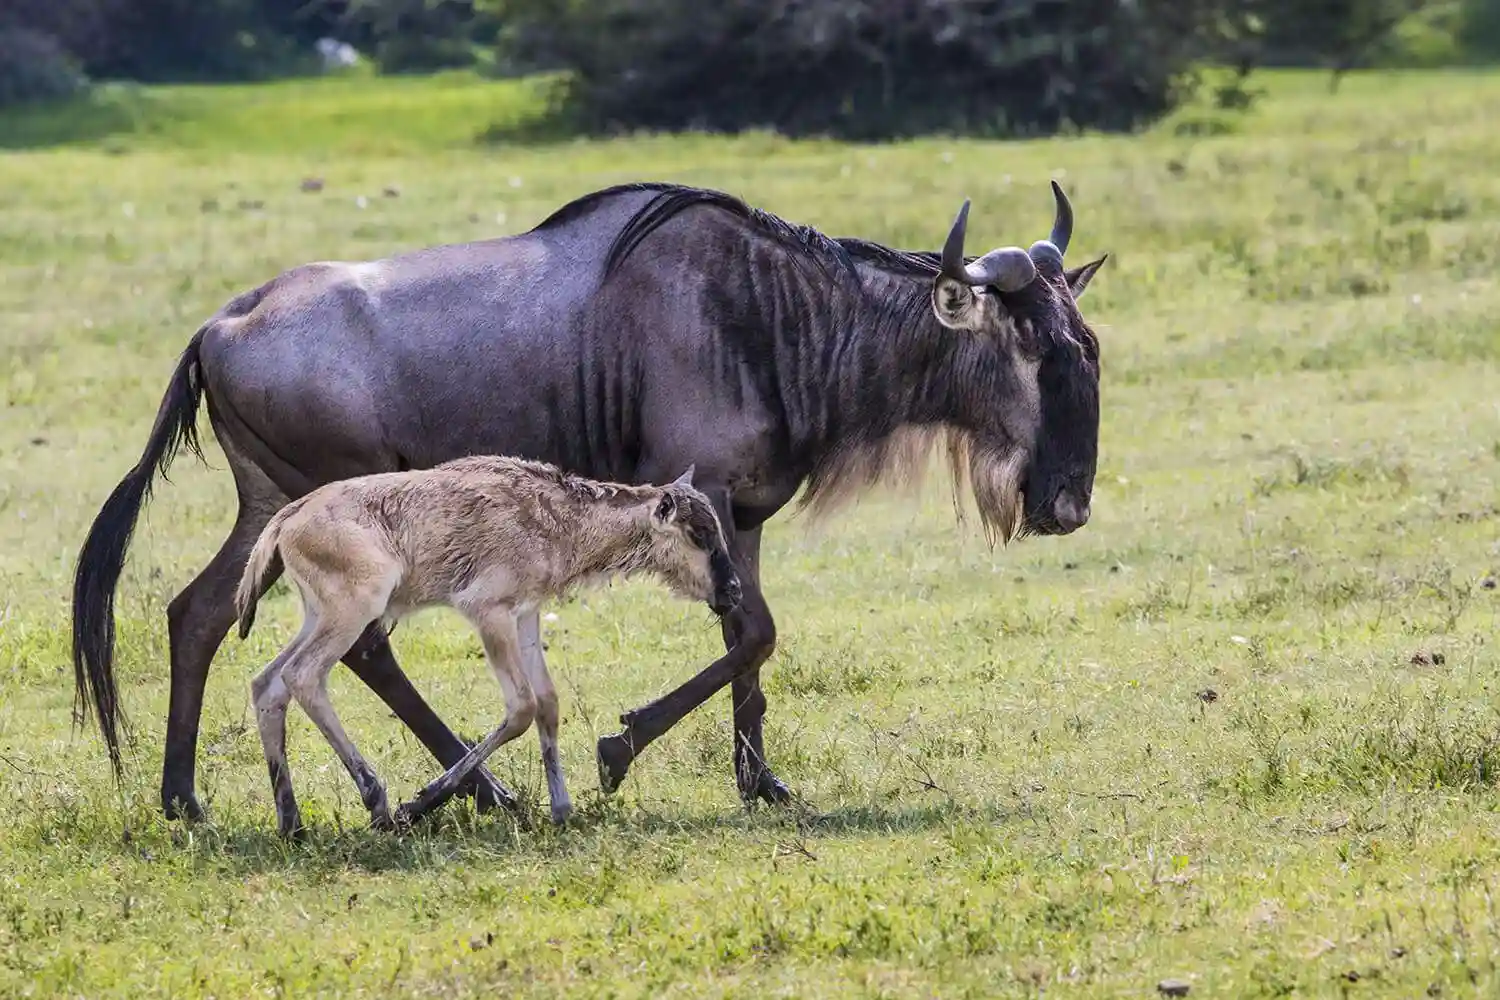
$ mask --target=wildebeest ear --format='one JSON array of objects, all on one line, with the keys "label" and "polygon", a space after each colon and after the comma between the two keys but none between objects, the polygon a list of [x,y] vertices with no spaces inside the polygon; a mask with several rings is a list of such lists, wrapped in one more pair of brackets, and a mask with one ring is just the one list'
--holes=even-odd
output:
[{"label": "wildebeest ear", "polygon": [[676,519],[677,513],[677,503],[675,497],[670,493],[664,493],[653,511],[653,519],[663,525],[671,524]]},{"label": "wildebeest ear", "polygon": [[1109,255],[1105,254],[1096,260],[1066,271],[1065,276],[1068,285],[1075,300],[1081,298],[1087,286],[1094,275],[1107,260]]},{"label": "wildebeest ear", "polygon": [[935,316],[942,325],[950,329],[973,329],[976,325],[982,290],[940,274],[935,280],[931,294],[931,302]]},{"label": "wildebeest ear", "polygon": [[693,477],[695,470],[695,463],[692,463],[672,484],[677,485],[691,487]]}]

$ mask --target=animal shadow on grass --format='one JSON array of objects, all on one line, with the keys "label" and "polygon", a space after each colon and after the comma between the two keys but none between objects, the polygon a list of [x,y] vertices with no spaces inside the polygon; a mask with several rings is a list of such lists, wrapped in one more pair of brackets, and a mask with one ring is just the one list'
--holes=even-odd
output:
[{"label": "animal shadow on grass", "polygon": [[1005,825],[1021,815],[993,804],[969,806],[947,800],[915,804],[846,804],[824,812],[798,805],[785,810],[732,808],[708,813],[587,794],[564,829],[555,828],[546,817],[545,793],[512,784],[521,799],[521,814],[493,813],[480,817],[468,801],[450,803],[440,812],[399,835],[370,829],[366,817],[309,810],[307,835],[301,841],[286,841],[259,811],[224,813],[208,823],[185,828],[149,816],[139,836],[125,838],[121,845],[123,853],[160,855],[167,839],[175,850],[190,849],[215,863],[226,875],[249,875],[293,869],[305,872],[418,872],[449,867],[457,861],[481,862],[485,857],[524,857],[542,864],[594,852],[605,839],[646,846],[662,837],[724,835],[794,834],[800,837],[870,837],[944,829],[956,822]]}]

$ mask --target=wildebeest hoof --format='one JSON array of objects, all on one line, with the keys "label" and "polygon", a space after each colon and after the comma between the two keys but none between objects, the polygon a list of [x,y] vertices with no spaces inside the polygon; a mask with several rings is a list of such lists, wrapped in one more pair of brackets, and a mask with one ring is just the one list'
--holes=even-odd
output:
[{"label": "wildebeest hoof", "polygon": [[299,813],[279,822],[279,832],[281,837],[292,842],[301,843],[307,839],[307,829]]},{"label": "wildebeest hoof", "polygon": [[597,745],[596,756],[598,764],[601,790],[606,794],[614,793],[623,781],[634,758],[634,753],[630,743],[623,733],[600,738]]},{"label": "wildebeest hoof", "polygon": [[392,816],[392,828],[398,834],[404,834],[410,831],[421,815],[413,812],[410,802],[399,806]]},{"label": "wildebeest hoof", "polygon": [[396,831],[397,825],[389,809],[382,803],[381,808],[371,811],[371,828],[377,831],[387,833]]},{"label": "wildebeest hoof", "polygon": [[740,783],[740,795],[747,805],[760,800],[772,805],[784,806],[791,802],[792,794],[788,786],[773,774],[769,769],[761,768],[753,781]]},{"label": "wildebeest hoof", "polygon": [[572,808],[571,804],[552,806],[551,813],[552,822],[559,827],[565,825],[572,813]]},{"label": "wildebeest hoof", "polygon": [[182,819],[192,822],[204,821],[206,814],[193,793],[170,792],[163,789],[162,798],[162,807],[165,818],[170,821]]},{"label": "wildebeest hoof", "polygon": [[486,774],[475,774],[468,778],[459,793],[474,796],[477,811],[482,815],[500,807],[512,813],[520,810],[519,801],[513,793],[496,779]]}]

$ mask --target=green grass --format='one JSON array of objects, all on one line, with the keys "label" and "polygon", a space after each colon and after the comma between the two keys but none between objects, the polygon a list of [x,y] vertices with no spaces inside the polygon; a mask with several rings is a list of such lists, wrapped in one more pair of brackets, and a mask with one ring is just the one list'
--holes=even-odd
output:
[{"label": "green grass", "polygon": [[[1321,76],[1273,77],[1267,100],[1244,121],[1186,112],[1145,135],[1012,144],[935,140],[879,146],[692,137],[520,144],[490,141],[533,114],[523,85],[407,81],[151,91],[129,97],[127,126],[99,109],[0,117],[0,247],[0,805],[0,996],[478,995],[498,990],[585,996],[1147,996],[1172,976],[1206,997],[1496,995],[1500,806],[1500,592],[1480,585],[1500,568],[1500,107],[1500,75],[1352,76],[1331,100]],[[988,551],[974,526],[959,527],[941,482],[917,498],[880,494],[817,530],[784,518],[768,533],[766,585],[783,640],[767,671],[769,755],[803,802],[788,814],[739,808],[730,777],[728,696],[716,698],[645,754],[613,800],[596,793],[592,738],[715,655],[706,616],[641,583],[562,605],[546,636],[564,697],[563,757],[581,811],[574,828],[550,830],[533,736],[499,754],[494,770],[530,797],[530,823],[473,815],[466,804],[403,840],[369,833],[351,784],[302,714],[292,714],[291,754],[312,840],[292,847],[277,840],[246,684],[297,622],[285,593],[268,598],[250,640],[225,642],[210,681],[198,767],[210,824],[167,825],[155,809],[166,701],[165,605],[215,551],[234,509],[229,476],[182,460],[143,520],[120,595],[120,683],[136,729],[123,796],[113,789],[96,734],[71,730],[67,597],[73,556],[97,507],[140,451],[175,356],[200,321],[232,294],[307,259],[352,258],[524,229],[567,198],[612,182],[652,177],[724,187],[794,220],[904,246],[935,247],[965,195],[976,245],[1037,239],[1051,218],[1046,179],[1062,170],[1078,211],[1077,258],[1113,252],[1084,302],[1104,341],[1104,416],[1094,520],[1078,535]],[[448,721],[472,734],[494,725],[501,705],[470,633],[437,614],[396,631],[397,654]],[[377,769],[403,797],[435,773],[426,753],[342,670],[333,696]]]}]

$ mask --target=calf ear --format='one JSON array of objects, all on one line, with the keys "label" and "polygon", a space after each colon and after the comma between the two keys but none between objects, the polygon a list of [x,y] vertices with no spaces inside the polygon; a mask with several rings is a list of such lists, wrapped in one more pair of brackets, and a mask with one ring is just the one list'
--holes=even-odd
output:
[{"label": "calf ear", "polygon": [[687,469],[674,481],[673,485],[677,485],[689,487],[693,485],[693,477],[695,470],[695,463],[689,465]]},{"label": "calf ear", "polygon": [[653,510],[652,517],[653,521],[659,525],[664,526],[669,525],[677,519],[678,511],[676,499],[671,493],[664,493]]},{"label": "calf ear", "polygon": [[1066,281],[1075,300],[1081,298],[1091,279],[1107,260],[1109,255],[1105,254],[1096,260],[1075,268],[1065,271]]},{"label": "calf ear", "polygon": [[942,325],[950,329],[972,330],[977,327],[981,305],[981,290],[944,275],[939,275],[934,282],[931,294],[931,302],[935,316]]}]

